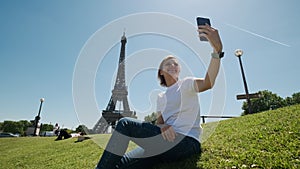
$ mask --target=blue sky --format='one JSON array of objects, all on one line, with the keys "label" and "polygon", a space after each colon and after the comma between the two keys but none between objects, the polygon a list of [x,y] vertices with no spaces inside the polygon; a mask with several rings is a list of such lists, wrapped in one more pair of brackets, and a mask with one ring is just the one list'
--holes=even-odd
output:
[{"label": "blue sky", "polygon": [[[119,41],[123,33],[124,27],[128,35],[126,55],[134,65],[126,65],[128,69],[142,63],[147,66],[147,62],[134,63],[138,57],[159,53],[169,53],[177,55],[193,76],[204,77],[206,63],[194,54],[185,42],[165,35],[144,33],[133,35],[132,28],[121,24],[113,28],[112,34],[106,34],[106,39],[97,40],[98,46],[111,45],[110,49],[106,52],[94,73],[93,88],[94,94],[92,100],[95,100],[97,106],[96,110],[86,106],[86,114],[77,108],[79,103],[74,102],[74,73],[78,65],[79,58],[84,59],[83,55],[86,48],[96,35],[103,29],[129,16],[156,13],[166,16],[172,16],[193,25],[197,16],[210,17],[213,26],[219,30],[223,41],[225,57],[222,61],[222,78],[217,81],[225,89],[225,101],[221,103],[224,108],[220,114],[238,116],[241,112],[242,101],[236,101],[236,95],[244,92],[238,61],[234,54],[235,49],[241,48],[245,51],[242,59],[249,89],[251,93],[261,90],[269,90],[283,97],[290,96],[294,93],[299,92],[300,59],[298,55],[300,29],[298,8],[299,2],[295,0],[282,1],[260,0],[245,0],[211,1],[191,0],[187,1],[173,0],[158,1],[160,0],[146,1],[131,0],[127,1],[83,1],[75,0],[55,1],[39,1],[35,0],[23,1],[0,1],[0,59],[0,121],[9,120],[31,120],[37,115],[41,96],[45,98],[41,115],[41,123],[58,123],[66,127],[75,129],[80,123],[85,123],[88,127],[92,127],[100,117],[101,110],[105,109],[109,100],[114,81],[120,46]],[[143,120],[143,116],[152,112],[155,106],[155,94],[164,88],[159,87],[153,67],[148,69],[140,70],[128,81],[129,99],[131,108],[137,111],[139,118]],[[211,99],[218,96],[218,92],[208,91],[200,95],[201,105],[201,114],[215,114]],[[195,26],[195,32],[185,32],[177,27],[180,22],[176,22],[173,31],[191,38],[190,41],[194,41],[197,35]],[[199,50],[203,51],[200,56],[210,53],[211,49],[207,43],[199,41]],[[158,23],[145,18],[144,22],[130,24],[138,31],[148,22]],[[164,23],[159,23],[164,27]],[[112,44],[108,44],[111,40]]]}]

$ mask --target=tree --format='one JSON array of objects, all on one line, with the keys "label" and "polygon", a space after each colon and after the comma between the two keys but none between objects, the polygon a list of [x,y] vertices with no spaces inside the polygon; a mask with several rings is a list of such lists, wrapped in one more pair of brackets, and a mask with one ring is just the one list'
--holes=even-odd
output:
[{"label": "tree", "polygon": [[26,120],[20,120],[19,122],[22,127],[22,130],[20,134],[22,135],[20,136],[24,136],[26,131],[28,127],[32,126],[32,123]]},{"label": "tree", "polygon": [[8,132],[16,134],[15,133],[23,134],[24,132],[22,124],[23,123],[11,121],[4,121],[3,124],[3,132]]},{"label": "tree", "polygon": [[15,121],[4,121],[2,124],[1,130],[3,130],[3,132],[18,133],[22,136],[26,135],[25,134],[25,132],[29,126],[33,126],[32,125],[29,121],[25,120],[21,120],[17,122]]},{"label": "tree", "polygon": [[51,124],[42,124],[41,131],[39,132],[48,131],[53,131],[54,126]]},{"label": "tree", "polygon": [[[252,108],[251,106],[252,113],[256,113],[272,109],[275,109],[286,106],[287,104],[286,100],[268,90],[263,90],[265,91],[261,91],[257,92],[262,96],[260,98],[256,98],[251,100]],[[248,104],[245,100],[243,103],[242,109],[245,111],[241,114],[243,115],[245,115],[249,114],[248,109]]]},{"label": "tree", "polygon": [[83,133],[81,134],[84,135],[90,130],[84,125],[79,125],[75,130],[75,132],[79,133],[79,132]]},{"label": "tree", "polygon": [[[22,136],[25,136],[25,133],[28,127],[32,127],[34,122],[33,121],[21,120],[19,121],[5,121],[2,123],[0,123],[0,130],[2,130],[4,132],[14,133],[18,133]],[[45,131],[52,131],[53,129],[53,125],[49,124],[43,124],[40,132]]]},{"label": "tree", "polygon": [[288,106],[296,104],[300,104],[300,92],[292,94],[292,96],[290,97],[286,97],[285,101],[287,105]]},{"label": "tree", "polygon": [[0,122],[0,131],[4,130],[3,129],[3,122]]},{"label": "tree", "polygon": [[149,115],[144,117],[144,119],[146,122],[150,122],[151,123],[156,124],[157,114],[158,113],[154,112],[153,113]]},{"label": "tree", "polygon": [[300,92],[296,93],[295,92],[292,96],[293,103],[296,104],[300,104]]}]

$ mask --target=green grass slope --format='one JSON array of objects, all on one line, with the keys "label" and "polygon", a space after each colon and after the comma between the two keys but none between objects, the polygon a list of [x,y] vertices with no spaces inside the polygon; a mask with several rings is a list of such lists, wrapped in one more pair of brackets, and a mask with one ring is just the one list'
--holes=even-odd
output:
[{"label": "green grass slope", "polygon": [[215,131],[208,140],[203,143],[203,153],[198,165],[204,168],[300,168],[300,105],[287,107],[271,111],[241,117],[220,122]]},{"label": "green grass slope", "polygon": [[0,168],[3,169],[65,169],[80,169],[93,168],[97,162],[103,150],[98,146],[91,140],[87,140],[83,142],[74,143],[78,140],[74,138],[58,141],[54,141],[56,137],[22,137],[20,138],[1,138],[0,141],[1,152],[0,159]]},{"label": "green grass slope", "polygon": [[265,168],[269,169],[286,168],[296,169],[300,168],[300,105],[293,106],[246,116],[239,117],[214,123],[208,123],[203,126],[204,130],[204,134],[213,132],[202,144],[202,153],[201,157],[197,157],[181,162],[177,162],[173,164],[166,164],[155,169],[174,169],[187,168],[191,169],[202,168],[206,169],[215,168]]},{"label": "green grass slope", "polygon": [[[211,135],[203,142],[202,147],[203,152],[201,157],[196,157],[183,161],[170,164],[161,164],[155,167],[155,169],[174,169],[221,168],[300,168],[300,105],[293,106],[265,112],[222,121],[214,123],[208,123],[204,125],[204,133],[210,131]],[[1,153],[0,158],[0,168],[10,169],[11,168],[20,168],[33,169],[37,168],[62,169],[92,168],[96,165],[110,135],[97,135],[94,139],[76,143],[76,139],[69,139],[55,142],[53,137],[47,138],[40,137],[14,138],[0,138]]]}]

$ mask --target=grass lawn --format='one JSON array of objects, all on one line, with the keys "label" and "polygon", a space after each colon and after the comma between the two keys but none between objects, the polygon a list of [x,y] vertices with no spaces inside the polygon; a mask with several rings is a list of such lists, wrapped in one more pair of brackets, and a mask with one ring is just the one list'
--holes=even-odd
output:
[{"label": "grass lawn", "polygon": [[[203,126],[205,139],[202,145],[203,152],[201,157],[196,157],[183,161],[170,164],[161,164],[154,169],[178,169],[223,168],[300,168],[300,105],[288,107],[275,110],[212,123],[208,123]],[[100,157],[110,135],[97,135],[92,139],[77,143],[75,138],[58,141],[54,141],[56,137],[31,137],[9,138],[0,138],[1,153],[0,158],[0,168],[7,169],[24,168],[33,169],[38,168],[61,169],[94,168]],[[133,148],[135,144],[131,143],[129,149]],[[208,133],[213,133],[210,135],[205,135]]]}]

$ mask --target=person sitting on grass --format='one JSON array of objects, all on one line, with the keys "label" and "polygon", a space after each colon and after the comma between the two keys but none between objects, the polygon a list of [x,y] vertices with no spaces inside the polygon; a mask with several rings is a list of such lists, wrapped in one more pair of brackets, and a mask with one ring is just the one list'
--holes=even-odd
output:
[{"label": "person sitting on grass", "polygon": [[61,129],[59,132],[59,134],[55,141],[62,140],[63,138],[66,139],[73,137],[64,129]]},{"label": "person sitting on grass", "polygon": [[[95,169],[149,169],[158,164],[164,162],[172,162],[189,158],[195,155],[200,155],[201,151],[200,136],[201,132],[200,121],[200,109],[198,97],[198,93],[205,91],[212,88],[219,71],[220,63],[220,59],[223,55],[222,48],[222,43],[218,31],[214,28],[208,25],[198,26],[199,36],[207,38],[213,49],[212,57],[206,74],[205,78],[187,77],[179,80],[180,66],[177,59],[173,56],[168,56],[162,60],[157,74],[161,85],[166,87],[166,91],[158,95],[157,104],[157,110],[158,116],[157,121],[157,125],[140,121],[132,118],[122,118],[118,123]],[[129,141],[132,141],[139,146],[128,153],[125,153],[128,147]]]}]

